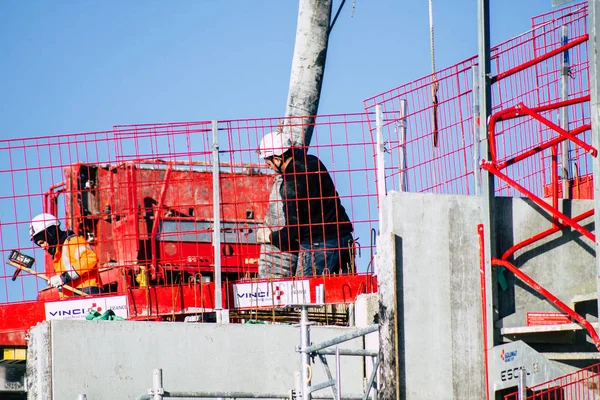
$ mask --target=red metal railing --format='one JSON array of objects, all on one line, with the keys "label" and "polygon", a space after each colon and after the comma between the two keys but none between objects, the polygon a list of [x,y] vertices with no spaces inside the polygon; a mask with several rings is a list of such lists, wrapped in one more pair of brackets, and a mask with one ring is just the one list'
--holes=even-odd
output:
[{"label": "red metal railing", "polygon": [[[589,104],[590,96],[585,92],[583,95],[569,99],[547,99],[543,105],[529,107],[522,103],[495,112],[490,118],[488,126],[488,141],[490,148],[490,160],[483,162],[481,166],[485,170],[492,173],[499,181],[528,198],[552,216],[552,228],[514,245],[506,251],[502,259],[492,258],[493,265],[507,268],[521,280],[548,299],[554,305],[566,313],[574,320],[585,328],[598,349],[600,349],[600,339],[591,324],[552,294],[507,260],[516,251],[565,227],[570,227],[595,242],[595,235],[578,222],[593,214],[593,210],[585,212],[578,216],[570,217],[561,212],[558,205],[559,195],[558,156],[560,143],[570,143],[580,151],[594,157],[598,155],[597,149],[578,136],[590,131],[591,126],[586,120],[578,120],[576,124],[571,123],[568,130],[563,128],[553,121],[552,111],[567,107],[569,114],[573,114],[573,108]],[[543,199],[530,188],[519,182],[510,169],[537,157],[545,157],[549,149],[551,164],[549,183],[552,200],[550,204]],[[509,135],[504,124],[513,125],[521,124],[520,120],[538,125],[544,133],[538,141],[524,146],[517,152],[499,154],[498,143]],[[586,45],[588,38],[586,34],[571,41],[554,47],[547,52],[495,76],[493,81],[497,81],[521,74],[527,74],[529,70],[541,64],[547,64],[558,56],[564,56],[565,52]],[[515,120],[519,122],[510,123]]]},{"label": "red metal railing", "polygon": [[[374,138],[376,130],[374,112],[377,105],[381,106],[383,114],[383,136],[386,143],[385,174],[387,187],[392,190],[454,194],[475,194],[479,178],[479,162],[482,157],[477,152],[479,126],[476,88],[473,75],[478,63],[475,56],[455,65],[365,100],[364,105],[370,117],[370,128]],[[493,81],[492,96],[492,109],[494,113],[522,104],[530,108],[544,107],[561,101],[561,58],[567,49],[569,56],[569,99],[586,97],[589,93],[586,20],[587,10],[586,2],[532,18],[532,30],[493,47],[491,52]],[[499,161],[537,149],[538,144],[553,135],[551,128],[538,120],[514,119],[505,123],[499,133],[496,151]],[[548,187],[552,182],[552,173],[563,166],[559,163],[553,168],[552,150],[548,149],[508,168],[507,175],[538,196],[550,195]],[[571,197],[589,196],[590,155],[583,147],[576,145],[568,149],[568,163]],[[568,106],[569,130],[589,123],[589,108],[586,103],[574,103]],[[525,196],[497,178],[495,184],[497,196]],[[551,106],[539,115],[556,124],[557,116]],[[590,143],[589,131],[579,135],[582,142]],[[564,28],[569,39],[564,46],[560,40]],[[563,149],[558,147],[555,159],[561,159]],[[437,85],[435,103],[432,98],[432,92]]]},{"label": "red metal railing", "polygon": [[[571,373],[528,388],[528,392],[534,393],[527,396],[525,400],[550,400],[559,399],[580,400],[597,398],[600,393],[600,364],[595,364]],[[511,393],[503,397],[504,400],[518,400],[518,393]]]}]

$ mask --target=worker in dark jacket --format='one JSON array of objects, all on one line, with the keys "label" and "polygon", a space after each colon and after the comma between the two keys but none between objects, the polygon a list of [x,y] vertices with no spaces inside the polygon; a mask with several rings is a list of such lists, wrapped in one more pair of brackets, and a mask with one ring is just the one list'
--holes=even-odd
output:
[{"label": "worker in dark jacket", "polygon": [[332,179],[323,163],[316,156],[306,154],[304,149],[292,146],[291,139],[278,131],[265,135],[260,144],[259,153],[269,167],[282,176],[281,196],[287,224],[276,231],[265,227],[258,230],[257,238],[260,243],[270,243],[283,251],[289,251],[299,246],[300,253],[296,275],[308,276],[321,274],[326,271],[331,272],[346,271],[352,240],[353,226],[341,202]]}]

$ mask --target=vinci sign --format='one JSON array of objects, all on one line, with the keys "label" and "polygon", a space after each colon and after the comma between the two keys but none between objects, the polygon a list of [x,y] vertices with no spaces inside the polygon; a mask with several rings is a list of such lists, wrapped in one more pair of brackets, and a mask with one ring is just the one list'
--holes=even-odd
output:
[{"label": "vinci sign", "polygon": [[96,297],[89,299],[67,300],[46,303],[45,308],[46,320],[55,320],[59,319],[63,320],[67,319],[72,320],[85,320],[88,312],[93,309],[103,314],[106,310],[112,310],[116,315],[126,319],[128,317],[127,296],[112,296],[110,297]]},{"label": "vinci sign", "polygon": [[234,307],[239,308],[255,307],[266,306],[280,306],[311,303],[309,287],[309,280],[298,280],[296,281],[281,281],[239,284],[233,285],[233,289]]}]

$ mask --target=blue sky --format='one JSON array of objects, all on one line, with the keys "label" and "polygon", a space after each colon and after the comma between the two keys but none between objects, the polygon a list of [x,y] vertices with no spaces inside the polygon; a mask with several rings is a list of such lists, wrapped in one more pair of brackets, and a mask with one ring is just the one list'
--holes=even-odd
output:
[{"label": "blue sky", "polygon": [[[0,47],[3,51],[0,67],[0,138],[14,138],[109,129],[116,124],[279,116],[284,113],[293,51],[298,2],[294,0],[226,0],[128,1],[22,0],[0,2]],[[351,17],[353,0],[348,0],[331,36],[320,113],[340,113],[361,111],[363,99],[428,73],[430,69],[428,11],[428,1],[358,0]],[[450,65],[476,53],[477,37],[476,0],[434,0],[437,68]],[[492,0],[492,42],[496,43],[529,29],[531,16],[551,10],[551,0]]]}]

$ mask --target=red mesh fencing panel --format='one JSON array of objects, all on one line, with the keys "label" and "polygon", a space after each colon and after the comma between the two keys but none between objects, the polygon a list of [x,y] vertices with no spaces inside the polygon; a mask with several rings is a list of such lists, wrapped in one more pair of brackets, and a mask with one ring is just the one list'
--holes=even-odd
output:
[{"label": "red mesh fencing panel", "polygon": [[[212,246],[213,219],[213,155],[211,122],[193,122],[119,126],[110,131],[27,139],[4,140],[0,142],[0,178],[5,188],[0,203],[4,211],[1,217],[0,244],[5,261],[13,249],[36,257],[35,271],[49,276],[54,274],[51,260],[29,240],[28,227],[33,217],[42,212],[54,213],[60,218],[62,229],[70,229],[85,239],[98,255],[103,285],[111,293],[122,293],[128,289],[144,287],[148,284],[167,285],[195,284],[210,279],[215,263]],[[260,248],[255,231],[264,220],[275,175],[257,155],[258,142],[267,133],[291,125],[295,121],[279,118],[218,121],[220,167],[219,172],[221,240],[221,267],[229,281],[257,277]],[[373,148],[365,115],[357,114],[318,116],[314,125],[313,143],[308,152],[318,156],[329,172],[343,205],[354,227],[355,248],[353,272],[364,272],[372,268],[374,249],[373,233],[377,226]],[[40,298],[51,300],[61,297],[54,289],[48,289],[45,281],[23,271],[13,282],[14,267],[4,264],[0,279],[0,305]]]},{"label": "red mesh fencing panel", "polygon": [[[455,65],[365,100],[364,104],[369,116],[373,139],[376,131],[375,108],[380,104],[384,116],[383,133],[387,147],[386,162],[386,182],[388,189],[451,194],[473,194],[479,181],[478,162],[481,157],[473,145],[479,141],[478,102],[473,80],[477,67],[477,57],[472,57]],[[561,59],[566,56],[569,62],[568,99],[587,95],[589,83],[587,58],[586,5],[582,3],[532,18],[532,30],[491,48],[492,82],[492,114],[521,103],[530,108],[549,105],[561,101]],[[532,118],[519,118],[500,123],[495,136],[498,162],[504,161],[534,148],[540,143],[557,137],[557,133]],[[551,181],[551,150],[547,149],[508,167],[504,173],[541,197]],[[589,156],[579,147],[571,144],[568,152],[570,179],[580,179],[591,172]],[[589,101],[568,106],[569,129],[576,129],[589,121]],[[521,194],[496,178],[496,194],[506,196],[521,196]],[[579,43],[565,52],[551,53],[561,46],[563,25],[567,31],[568,43]],[[558,111],[554,109],[539,114],[560,125]],[[589,132],[579,135],[582,140],[589,142]]]}]

